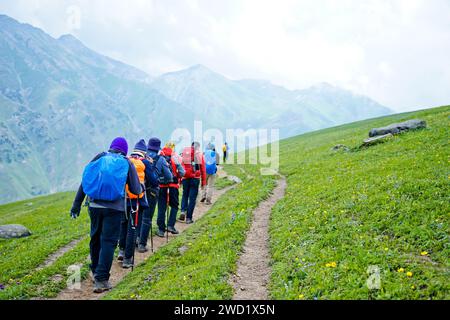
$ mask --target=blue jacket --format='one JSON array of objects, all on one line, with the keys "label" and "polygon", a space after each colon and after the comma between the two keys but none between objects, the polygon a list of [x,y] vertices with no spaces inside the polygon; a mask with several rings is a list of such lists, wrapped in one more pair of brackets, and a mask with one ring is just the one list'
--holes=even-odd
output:
[{"label": "blue jacket", "polygon": [[[127,159],[129,166],[128,174],[127,178],[127,182],[130,192],[137,195],[143,192],[136,170],[133,164]],[[89,199],[89,206],[96,208],[107,208],[119,211],[126,211],[125,202],[125,198],[114,201],[106,201],[96,200],[95,202]],[[72,208],[80,209],[83,202],[86,196],[83,190],[82,185],[79,185],[78,191],[74,200]],[[108,153],[104,152],[97,155],[91,162],[95,161],[107,154]],[[116,151],[110,150],[111,153]]]}]

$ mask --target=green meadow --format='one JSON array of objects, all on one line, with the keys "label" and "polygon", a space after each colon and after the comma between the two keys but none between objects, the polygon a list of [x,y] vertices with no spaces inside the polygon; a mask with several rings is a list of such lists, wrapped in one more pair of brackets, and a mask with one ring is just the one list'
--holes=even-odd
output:
[{"label": "green meadow", "polygon": [[[270,220],[271,277],[268,290],[271,299],[450,299],[449,273],[450,155],[449,140],[450,106],[372,119],[297,136],[280,142],[280,173],[287,178],[286,196],[273,207]],[[218,200],[208,213],[175,239],[164,246],[124,278],[119,285],[106,295],[104,299],[232,299],[233,291],[228,279],[236,270],[236,264],[250,226],[252,213],[259,203],[268,197],[275,186],[278,176],[261,176],[259,165],[225,165],[226,172],[243,180]],[[82,279],[88,276],[89,219],[85,208],[78,220],[69,219],[69,210],[75,193],[70,192],[36,198],[0,206],[0,224],[23,224],[33,232],[30,237],[12,240],[0,240],[0,299],[22,299],[54,297],[66,284],[68,266],[82,264]],[[418,117],[427,121],[428,128],[397,135],[388,141],[369,147],[360,147],[370,129]],[[76,243],[52,263],[44,265],[50,255],[71,243]],[[228,179],[218,179],[217,188],[224,188],[233,184]],[[336,144],[345,144],[350,150],[331,151]]]}]

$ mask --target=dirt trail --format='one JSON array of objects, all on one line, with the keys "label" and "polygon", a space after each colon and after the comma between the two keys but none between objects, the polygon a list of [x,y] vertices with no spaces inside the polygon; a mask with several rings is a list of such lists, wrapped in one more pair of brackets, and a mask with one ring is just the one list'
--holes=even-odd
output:
[{"label": "dirt trail", "polygon": [[[107,293],[99,294],[93,293],[93,282],[91,277],[89,277],[83,281],[82,281],[80,290],[73,290],[67,288],[60,292],[56,298],[58,300],[97,300],[104,296]],[[166,238],[161,238],[154,235],[153,242],[154,252],[149,251],[146,253],[135,252],[135,267],[146,260],[161,247],[166,244]],[[116,259],[112,264],[110,282],[114,288],[132,269],[123,269]],[[204,204],[198,201],[193,216],[194,221],[199,219],[208,212],[211,207]],[[212,199],[213,203],[229,190],[235,187],[235,185],[219,190],[215,190]],[[181,233],[192,225],[187,224],[177,221],[175,228]],[[218,176],[230,178],[224,171],[223,172],[219,166]],[[175,235],[169,234],[169,242],[177,236]],[[148,247],[150,250],[150,238],[148,241]],[[153,220],[153,223],[156,218],[156,211]],[[200,201],[200,193],[198,199]]]},{"label": "dirt trail", "polygon": [[43,263],[38,267],[37,267],[35,271],[39,271],[52,265],[57,259],[61,257],[72,249],[80,242],[86,238],[86,236],[74,240],[69,243],[50,255],[46,260],[44,263]]},{"label": "dirt trail", "polygon": [[233,300],[268,300],[267,286],[270,274],[269,259],[270,259],[268,242],[269,238],[268,227],[272,208],[280,199],[284,197],[286,186],[286,181],[284,177],[281,177],[271,196],[257,207],[254,212],[252,224],[247,236],[244,246],[243,252],[238,261],[236,274],[230,280],[234,290]]}]

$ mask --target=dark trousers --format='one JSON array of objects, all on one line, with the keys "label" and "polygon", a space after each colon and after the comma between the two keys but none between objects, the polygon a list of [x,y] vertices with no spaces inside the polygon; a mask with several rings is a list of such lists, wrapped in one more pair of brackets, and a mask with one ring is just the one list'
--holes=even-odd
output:
[{"label": "dark trousers", "polygon": [[[120,230],[119,248],[125,251],[125,259],[132,259],[136,244],[137,230],[136,217],[136,213],[131,212],[131,207],[127,205],[127,214],[123,213],[121,221]],[[137,215],[137,219],[141,221],[141,216],[142,212],[140,211]]]},{"label": "dark trousers", "polygon": [[90,249],[91,263],[90,267],[97,281],[104,281],[109,280],[114,253],[119,238],[121,217],[124,212],[106,208],[89,208],[89,213],[91,221],[90,242]]},{"label": "dark trousers", "polygon": [[224,151],[223,154],[223,162],[225,163],[227,159],[227,151]]},{"label": "dark trousers", "polygon": [[183,186],[183,190],[182,201],[181,211],[186,212],[187,219],[192,219],[195,207],[199,189],[200,181],[200,179],[192,178],[190,179],[184,179],[182,182]]},{"label": "dark trousers", "polygon": [[[168,188],[164,187],[160,189],[158,204],[158,212],[157,223],[160,230],[165,231],[166,229],[166,221],[165,223],[166,217],[167,203],[168,197],[169,201],[170,212],[168,220],[168,227],[174,227],[175,225],[177,215],[179,207],[179,189],[172,187]],[[168,190],[169,192],[169,197],[168,196]]]},{"label": "dark trousers", "polygon": [[145,246],[147,245],[148,238],[150,233],[151,226],[153,217],[158,200],[158,192],[152,192],[151,194],[147,192],[147,200],[150,208],[146,208],[142,213],[141,219],[139,219],[137,233],[139,237],[139,244]]}]

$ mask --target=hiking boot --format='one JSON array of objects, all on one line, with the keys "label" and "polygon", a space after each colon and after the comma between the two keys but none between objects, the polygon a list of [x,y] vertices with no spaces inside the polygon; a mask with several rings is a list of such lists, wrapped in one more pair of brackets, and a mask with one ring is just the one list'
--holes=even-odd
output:
[{"label": "hiking boot", "polygon": [[180,215],[180,216],[178,220],[184,222],[186,218],[186,213],[185,212],[181,212]]},{"label": "hiking boot", "polygon": [[133,261],[133,259],[131,258],[127,259],[126,257],[123,261],[122,268],[126,269],[131,268],[134,266]]},{"label": "hiking boot", "polygon": [[147,245],[139,245],[137,251],[140,253],[144,253],[148,251],[147,247],[145,246]]},{"label": "hiking boot", "polygon": [[123,261],[124,259],[124,254],[125,256],[124,250],[119,249],[119,251],[117,259],[119,261]]},{"label": "hiking boot", "polygon": [[193,220],[188,218],[186,221],[186,224],[191,224],[195,222]]},{"label": "hiking boot", "polygon": [[103,281],[99,281],[95,280],[94,288],[93,292],[96,293],[102,293],[104,292],[112,289],[112,287],[108,280]]},{"label": "hiking boot", "polygon": [[168,226],[167,231],[173,234],[179,234],[179,230],[178,232],[174,227],[169,227]]},{"label": "hiking boot", "polygon": [[199,201],[202,203],[206,201],[206,198],[204,197]]},{"label": "hiking boot", "polygon": [[157,236],[163,238],[164,238],[165,234],[166,233],[162,230],[158,229],[158,231],[156,233]]}]

